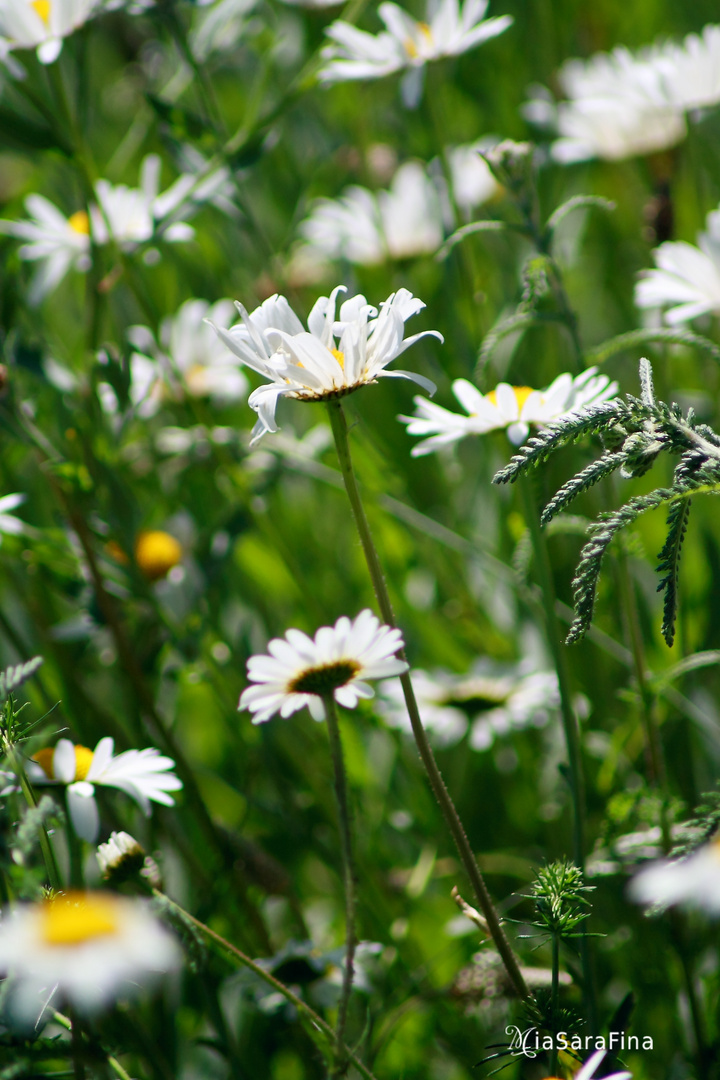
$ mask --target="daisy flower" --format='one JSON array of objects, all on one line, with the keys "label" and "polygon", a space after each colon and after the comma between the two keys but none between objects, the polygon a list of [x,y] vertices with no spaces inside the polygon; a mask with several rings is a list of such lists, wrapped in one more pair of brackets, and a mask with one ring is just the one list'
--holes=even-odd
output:
[{"label": "daisy flower", "polygon": [[[606,1050],[600,1049],[593,1054],[574,1075],[573,1080],[594,1080],[597,1075],[597,1070],[606,1055]],[[604,1080],[632,1080],[632,1075],[628,1070],[611,1074],[604,1078]],[[557,1078],[548,1077],[546,1080],[557,1080]]]},{"label": "daisy flower", "polygon": [[229,330],[215,329],[222,341],[242,362],[270,381],[250,394],[248,402],[258,415],[251,446],[266,433],[278,430],[275,415],[278,398],[287,396],[306,401],[321,401],[343,396],[382,377],[406,378],[416,382],[430,393],[435,391],[434,383],[418,374],[402,370],[386,371],[387,365],[417,341],[428,335],[444,340],[437,331],[428,330],[404,339],[404,322],[426,306],[406,289],[400,289],[381,304],[379,312],[359,294],[343,302],[336,320],[336,302],[338,293],[346,289],[338,285],[328,297],[319,297],[310,314],[306,331],[284,297],[272,296],[250,315],[238,302],[243,322]]},{"label": "daisy flower", "polygon": [[544,425],[580,410],[586,406],[608,400],[617,393],[618,384],[592,367],[575,378],[564,372],[544,391],[502,383],[485,395],[465,379],[456,380],[452,385],[454,395],[469,415],[458,414],[419,397],[414,398],[418,413],[413,417],[399,416],[400,421],[407,423],[408,434],[430,436],[411,450],[412,456],[422,456],[471,434],[482,434],[504,427],[513,445],[520,445],[528,436],[531,424]]},{"label": "daisy flower", "polygon": [[141,877],[150,887],[161,889],[162,885],[160,871],[154,859],[147,855],[137,840],[128,833],[113,831],[107,842],[99,845],[96,852],[97,860],[104,880],[115,885]]},{"label": "daisy flower", "polygon": [[426,62],[461,54],[500,34],[512,24],[512,17],[507,15],[483,20],[489,0],[467,0],[461,5],[459,0],[441,0],[438,4],[429,3],[427,21],[417,21],[395,3],[381,3],[377,13],[387,29],[376,35],[362,31],[342,20],[334,22],[325,32],[333,43],[323,50],[324,65],[319,72],[319,80],[328,84],[350,80],[379,78],[404,69],[410,69],[402,87],[404,103],[411,108],[418,103],[422,90],[422,73]]},{"label": "daisy flower", "polygon": [[28,300],[33,307],[55,290],[71,268],[81,272],[87,271],[91,265],[90,250],[90,225],[87,213],[83,210],[76,211],[68,219],[47,198],[33,193],[24,200],[30,220],[22,221],[0,221],[0,232],[27,241],[19,249],[20,258],[27,261],[33,261],[39,264],[29,289]]},{"label": "daisy flower", "polygon": [[664,87],[671,102],[680,109],[691,110],[712,106],[720,102],[720,25],[707,25],[701,33],[688,35],[681,44],[669,43],[662,48],[657,59],[658,68],[662,74]]},{"label": "daisy flower", "polygon": [[17,493],[13,493],[0,498],[0,544],[2,540],[2,534],[13,535],[18,535],[23,533],[27,527],[23,521],[8,512],[16,508],[24,502],[26,498],[25,494]]},{"label": "daisy flower", "polygon": [[106,736],[100,740],[94,751],[81,745],[74,745],[69,739],[60,739],[54,748],[44,749],[36,753],[26,769],[31,782],[43,784],[61,784],[66,786],[68,811],[76,834],[89,842],[95,842],[99,831],[99,816],[94,796],[96,785],[113,787],[123,790],[135,800],[145,814],[149,816],[151,800],[167,806],[174,806],[174,798],[168,793],[182,788],[182,783],[171,771],[175,765],[173,760],[160,754],[155,748],[140,750],[129,750],[113,756],[114,740]]},{"label": "daisy flower", "polygon": [[360,186],[351,186],[337,199],[319,199],[311,209],[310,215],[300,226],[299,231],[309,245],[330,259],[342,259],[362,265],[378,264],[388,259],[402,259],[435,252],[443,241],[442,211],[437,190],[421,163],[411,161],[404,164],[395,173],[389,190],[374,193]]},{"label": "daisy flower", "polygon": [[[175,185],[163,195],[159,195],[159,185],[161,162],[157,155],[151,154],[146,156],[141,165],[139,188],[131,188],[123,184],[114,185],[104,179],[98,180],[95,186],[97,205],[91,207],[92,238],[99,244],[107,244],[112,237],[124,251],[128,251],[152,238],[166,216],[177,209],[183,200]],[[164,229],[163,238],[169,242],[186,241],[193,238],[194,230],[185,222],[175,221]]]},{"label": "daisy flower", "polygon": [[635,302],[640,309],[665,308],[664,319],[669,325],[677,325],[707,313],[720,313],[720,210],[715,210],[707,216],[707,231],[699,234],[696,246],[683,241],[665,242],[651,253],[657,269],[642,272],[635,289]]},{"label": "daisy flower", "polygon": [[720,915],[720,838],[716,838],[698,848],[687,857],[657,861],[639,872],[631,882],[629,888],[629,896],[638,903],[664,908],[678,904],[703,910],[711,915]]},{"label": "daisy flower", "polygon": [[45,1010],[52,1010],[66,1002],[84,1013],[95,1013],[120,998],[136,994],[138,988],[179,967],[181,956],[177,942],[152,914],[145,901],[122,897],[106,892],[68,892],[34,904],[22,904],[4,913],[0,927],[0,970],[8,976],[9,1008],[21,1021],[39,1023]]},{"label": "daisy flower", "polygon": [[404,647],[400,630],[382,624],[370,610],[365,609],[352,621],[343,615],[333,627],[321,627],[313,640],[298,629],[289,629],[283,638],[272,639],[267,647],[269,655],[253,656],[248,660],[248,679],[255,684],[243,690],[238,707],[253,712],[253,723],[263,723],[277,713],[285,719],[306,705],[315,720],[325,719],[323,696],[331,695],[344,708],[355,708],[359,699],[373,698],[374,692],[367,679],[384,679],[404,673],[409,666],[393,654]]},{"label": "daisy flower", "polygon": [[52,64],[60,54],[64,38],[72,33],[89,19],[99,5],[100,0],[0,0],[0,34],[10,49],[21,49],[36,48],[38,60],[44,64]]},{"label": "daisy flower", "polygon": [[[412,671],[412,680],[424,725],[438,745],[449,746],[458,743],[470,728],[469,746],[478,752],[488,749],[496,738],[530,727],[539,728],[545,726],[560,701],[555,672],[532,670],[532,662],[524,661],[514,665],[499,664],[483,658],[468,674],[460,675],[441,670],[430,672]],[[412,732],[402,696],[395,683],[390,682],[383,686],[377,709],[390,726]]]},{"label": "daisy flower", "polygon": [[[152,415],[161,403],[163,392],[154,392],[153,374],[162,381],[161,390],[168,385],[184,390],[190,397],[209,397],[217,405],[245,398],[249,385],[236,360],[208,323],[229,327],[238,315],[232,300],[221,300],[212,305],[203,300],[193,299],[185,302],[175,314],[163,320],[157,342],[151,330],[144,326],[133,326],[128,329],[128,339],[140,351],[132,357],[141,357],[148,363],[137,366],[138,381],[143,387],[144,416]],[[131,377],[134,371],[131,358]],[[131,386],[131,397],[135,396]]]},{"label": "daisy flower", "polygon": [[463,216],[467,218],[473,210],[495,197],[501,190],[500,185],[490,169],[481,152],[486,151],[496,144],[496,139],[485,138],[470,144],[448,148],[445,153],[450,172],[452,191],[455,203]]},{"label": "daisy flower", "polygon": [[558,81],[567,97],[566,101],[556,104],[551,94],[543,87],[532,87],[533,98],[523,107],[523,114],[530,122],[554,128],[561,137],[551,145],[553,159],[564,164],[598,157],[610,161],[653,153],[674,146],[686,136],[684,113],[673,102],[668,93],[657,49],[644,51],[636,56],[621,46],[609,54],[598,53],[585,61],[577,59],[567,61],[558,72]]}]

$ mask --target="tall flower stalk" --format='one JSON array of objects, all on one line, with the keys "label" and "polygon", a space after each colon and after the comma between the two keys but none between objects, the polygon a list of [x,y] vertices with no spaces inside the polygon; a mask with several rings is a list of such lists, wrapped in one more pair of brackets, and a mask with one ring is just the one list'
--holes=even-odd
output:
[{"label": "tall flower stalk", "polygon": [[[515,992],[525,1000],[530,994],[481,873],[456,808],[445,784],[423,726],[409,673],[405,672],[400,677],[407,709],[416,743],[431,786],[452,836],[495,945],[502,959]],[[383,620],[390,626],[395,626],[396,622],[380,559],[373,540],[356,481],[351,458],[346,417],[340,399],[334,398],[326,401],[340,468],[372,582]],[[404,660],[404,649],[397,653]]]},{"label": "tall flower stalk", "polygon": [[346,947],[342,986],[337,1016],[334,1077],[340,1077],[346,1072],[349,1062],[344,1045],[348,1008],[354,973],[354,958],[357,944],[356,921],[357,895],[357,874],[353,857],[351,823],[346,776],[338,718],[334,697],[331,693],[323,696],[334,777],[334,783],[339,822],[345,903]]}]

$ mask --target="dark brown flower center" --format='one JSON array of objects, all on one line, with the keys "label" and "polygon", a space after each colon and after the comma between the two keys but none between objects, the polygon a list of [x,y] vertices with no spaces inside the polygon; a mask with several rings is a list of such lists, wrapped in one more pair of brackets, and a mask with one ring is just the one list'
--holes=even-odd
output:
[{"label": "dark brown flower center", "polygon": [[332,693],[336,689],[348,683],[360,671],[360,666],[357,662],[350,660],[341,660],[335,662],[307,669],[294,678],[288,685],[288,691],[296,693],[307,693],[322,696]]}]

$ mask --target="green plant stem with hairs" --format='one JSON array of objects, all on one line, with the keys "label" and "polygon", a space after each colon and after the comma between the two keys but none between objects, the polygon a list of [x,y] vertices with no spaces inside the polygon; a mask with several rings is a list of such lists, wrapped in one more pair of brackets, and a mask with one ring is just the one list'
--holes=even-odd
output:
[{"label": "green plant stem with hairs", "polygon": [[[18,779],[22,793],[28,806],[33,809],[37,807],[37,801],[26,774],[22,759],[16,749],[9,741],[7,736],[3,736],[2,749],[12,770]],[[54,851],[44,822],[39,826],[39,842],[50,886],[56,893],[62,890],[63,884]],[[12,706],[7,701],[5,709]]]},{"label": "green plant stem with hairs", "polygon": [[[75,1038],[81,1039],[78,1027],[71,1018],[56,1011],[53,1014],[53,1020],[72,1034],[73,1047],[75,1047]],[[133,1080],[114,1056],[106,1053],[106,1060],[108,1065],[112,1071],[120,1080]],[[78,1041],[78,1048],[81,1049],[81,1045]]]},{"label": "green plant stem with hairs", "polygon": [[[157,889],[153,889],[152,893],[163,903],[173,909],[182,920],[188,922],[263,981],[290,1002],[313,1028],[323,1036],[329,1046],[335,1048],[337,1044],[336,1035],[332,1028],[315,1010],[283,983],[226,939],[186,911],[181,906]],[[343,1045],[341,1049],[343,1056],[360,1074],[366,1080],[376,1080],[373,1074],[349,1047]]]},{"label": "green plant stem with hairs", "polygon": [[[439,769],[422,723],[409,674],[405,672],[400,678],[407,709],[417,746],[430,783],[457,848],[462,863],[469,878],[479,906],[487,922],[490,933],[504,964],[513,988],[519,997],[527,999],[531,996],[478,866],[460,818]],[[340,468],[382,617],[386,624],[394,627],[396,623],[381,563],[373,541],[352,465],[346,417],[340,399],[329,399],[327,406]],[[406,660],[404,649],[397,655]]]},{"label": "green plant stem with hairs", "polygon": [[[578,721],[573,705],[567,653],[562,641],[559,622],[556,611],[557,601],[546,537],[541,527],[537,502],[532,487],[533,479],[527,476],[520,484],[527,526],[531,536],[545,619],[546,639],[551,652],[558,680],[561,715],[568,757],[570,788],[573,810],[573,857],[577,866],[584,870],[585,858],[585,786]],[[584,996],[591,1028],[596,1032],[598,1021],[593,969],[587,936],[583,934],[579,941],[583,972]]]},{"label": "green plant stem with hairs", "polygon": [[341,995],[339,1001],[336,1031],[335,1065],[332,1076],[339,1077],[344,1075],[349,1064],[344,1048],[344,1042],[348,1008],[354,973],[354,956],[357,945],[356,922],[357,894],[357,874],[353,858],[351,821],[348,797],[347,783],[337,711],[333,693],[323,696],[334,777],[335,794],[338,812],[345,901],[346,948]]}]

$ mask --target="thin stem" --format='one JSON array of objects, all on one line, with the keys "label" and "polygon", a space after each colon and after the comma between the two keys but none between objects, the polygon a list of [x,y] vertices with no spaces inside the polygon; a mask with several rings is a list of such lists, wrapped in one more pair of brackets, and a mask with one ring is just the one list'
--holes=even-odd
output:
[{"label": "thin stem", "polygon": [[558,678],[561,712],[569,764],[571,794],[573,806],[573,859],[582,870],[585,857],[585,794],[578,725],[573,705],[567,656],[562,644],[556,610],[556,595],[545,535],[541,529],[538,509],[531,482],[523,480],[519,485],[523,497],[526,521],[530,533],[541,592],[547,639]]},{"label": "thin stem", "polygon": [[[431,786],[452,836],[481,910],[487,921],[490,934],[502,959],[515,992],[525,1000],[531,996],[478,866],[460,818],[442,777],[422,723],[409,674],[400,676],[407,709],[416,743]],[[379,557],[376,551],[355,478],[351,459],[346,418],[340,399],[328,400],[327,405],[341,471],[382,617],[387,625],[395,626],[396,622]],[[398,655],[405,660],[404,649]]]},{"label": "thin stem", "polygon": [[[56,893],[63,889],[62,880],[56,859],[45,824],[41,822],[39,828],[39,842],[49,881],[52,888]],[[21,757],[10,742],[4,737],[3,742],[3,748],[11,768],[18,778],[23,795],[30,808],[36,808],[38,804],[31,786],[28,780]]]},{"label": "thin stem", "polygon": [[345,1074],[349,1063],[343,1053],[343,1049],[348,1008],[354,973],[353,963],[357,942],[355,923],[357,902],[357,874],[353,857],[350,813],[348,799],[347,784],[337,712],[333,694],[323,696],[334,776],[334,782],[339,820],[345,901],[346,939],[346,952],[341,995],[339,1003],[336,1030],[336,1060],[333,1076],[339,1077]]},{"label": "thin stem", "polygon": [[557,1058],[558,1054],[557,1039],[558,1015],[559,987],[559,952],[560,940],[558,932],[554,932],[552,936],[552,977],[551,996],[550,1015],[552,1027],[552,1045],[550,1065],[550,1074],[557,1073]]},{"label": "thin stem", "polygon": [[[531,480],[525,480],[519,484],[524,501],[525,515],[533,546],[545,620],[547,641],[551,652],[558,680],[561,714],[568,757],[571,795],[573,810],[573,859],[577,866],[584,870],[585,858],[585,788],[578,721],[573,706],[568,660],[561,638],[556,609],[557,601],[546,539],[540,525],[540,518]],[[583,932],[580,942],[584,997],[591,1029],[596,1033],[598,1024],[593,968],[587,935]]]},{"label": "thin stem", "polygon": [[[108,1065],[120,1080],[132,1080],[132,1079],[116,1058],[109,1054],[106,1054],[106,1060]],[[53,1014],[53,1019],[61,1026],[74,1035],[74,1027],[72,1019],[56,1011]]]},{"label": "thin stem", "polygon": [[[166,895],[158,890],[153,889],[154,895],[177,911],[181,917],[189,922],[210,939],[219,945],[243,965],[278,992],[302,1014],[316,1030],[322,1033],[329,1045],[336,1046],[336,1037],[330,1025],[309,1005],[295,994],[292,990],[235,946],[198,919],[193,916]],[[377,1080],[364,1063],[346,1046],[342,1046],[342,1052],[350,1063],[355,1067],[366,1080]]]},{"label": "thin stem", "polygon": [[85,1080],[85,1071],[83,1061],[83,1046],[81,1028],[73,1012],[70,1017],[71,1026],[70,1028],[71,1036],[71,1040],[73,1071],[75,1080]]}]

